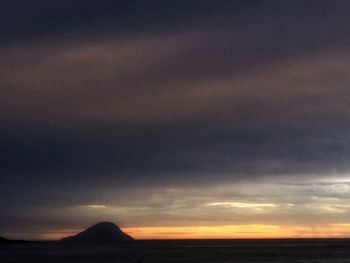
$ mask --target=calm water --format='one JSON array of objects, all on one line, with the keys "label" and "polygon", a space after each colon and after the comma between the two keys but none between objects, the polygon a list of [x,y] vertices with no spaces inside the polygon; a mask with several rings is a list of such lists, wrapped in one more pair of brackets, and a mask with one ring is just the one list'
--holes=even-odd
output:
[{"label": "calm water", "polygon": [[194,263],[198,262],[205,263],[254,263],[272,262],[285,263],[292,262],[305,263],[320,262],[343,263],[350,262],[350,239],[295,239],[291,240],[206,240],[158,241],[137,241],[132,245],[127,246],[107,245],[92,246],[90,245],[65,245],[57,243],[34,243],[22,244],[0,245],[0,263],[15,262],[93,262],[154,263],[169,262]]}]

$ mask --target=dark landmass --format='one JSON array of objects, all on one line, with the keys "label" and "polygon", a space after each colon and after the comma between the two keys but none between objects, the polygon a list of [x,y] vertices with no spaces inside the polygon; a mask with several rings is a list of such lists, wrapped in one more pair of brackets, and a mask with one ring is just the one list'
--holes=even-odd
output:
[{"label": "dark landmass", "polygon": [[123,232],[119,227],[112,223],[108,222],[102,222],[97,224],[90,227],[82,232],[77,234],[78,235],[71,236],[61,239],[61,242],[78,243],[89,243],[93,244],[104,243],[118,243],[129,242],[133,240],[133,238]]},{"label": "dark landmass", "polygon": [[0,243],[7,243],[11,241],[5,238],[1,237],[0,238]]},{"label": "dark landmass", "polygon": [[29,243],[32,241],[18,240],[13,240],[1,237],[0,238],[0,244],[9,244],[24,243]]}]

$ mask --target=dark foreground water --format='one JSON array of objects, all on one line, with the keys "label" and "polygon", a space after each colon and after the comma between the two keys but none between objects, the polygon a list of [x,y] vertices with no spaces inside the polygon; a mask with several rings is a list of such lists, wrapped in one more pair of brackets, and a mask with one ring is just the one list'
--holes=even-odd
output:
[{"label": "dark foreground water", "polygon": [[320,262],[343,263],[350,262],[350,239],[287,239],[283,240],[186,240],[176,241],[172,240],[160,241],[136,241],[131,245],[71,245],[56,243],[38,243],[16,244],[0,245],[0,263],[15,262],[21,262],[25,263],[30,262],[58,262],[62,263],[69,262],[108,262],[117,263],[121,262],[126,263],[160,263],[164,262],[189,263],[210,263],[273,263],[303,262],[313,263]]}]

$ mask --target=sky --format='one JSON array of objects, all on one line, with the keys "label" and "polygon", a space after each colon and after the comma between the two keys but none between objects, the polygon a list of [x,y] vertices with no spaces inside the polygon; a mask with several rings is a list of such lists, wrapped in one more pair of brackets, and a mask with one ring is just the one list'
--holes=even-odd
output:
[{"label": "sky", "polygon": [[183,238],[265,238],[288,237],[350,237],[350,48],[350,1],[328,0],[234,1],[182,0],[172,1],[150,0],[50,0],[1,0],[0,5],[0,206],[0,236],[22,239],[57,239],[77,232],[99,221],[113,221],[133,237],[142,239]]}]

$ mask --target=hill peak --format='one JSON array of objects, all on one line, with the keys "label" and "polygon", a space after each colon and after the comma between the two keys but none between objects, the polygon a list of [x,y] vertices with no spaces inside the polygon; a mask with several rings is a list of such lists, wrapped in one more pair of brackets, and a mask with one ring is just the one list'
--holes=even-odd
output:
[{"label": "hill peak", "polygon": [[69,236],[60,240],[65,242],[84,243],[118,243],[125,242],[133,240],[133,238],[122,231],[118,226],[113,223],[109,222],[100,222],[73,236]]}]

